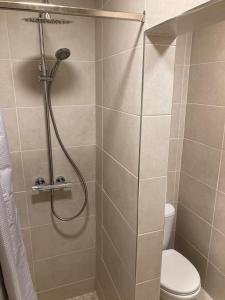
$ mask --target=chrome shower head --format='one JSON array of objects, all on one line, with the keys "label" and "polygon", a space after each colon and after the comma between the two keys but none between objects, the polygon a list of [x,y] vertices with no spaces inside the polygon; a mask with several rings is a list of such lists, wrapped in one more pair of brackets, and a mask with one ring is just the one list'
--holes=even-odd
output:
[{"label": "chrome shower head", "polygon": [[56,57],[58,61],[61,61],[67,59],[70,55],[71,53],[69,49],[67,48],[60,48],[62,49],[58,49],[55,54]]},{"label": "chrome shower head", "polygon": [[63,24],[68,24],[72,23],[72,21],[64,19],[57,19],[52,18],[50,14],[48,13],[44,13],[40,15],[42,16],[36,17],[32,17],[22,18],[22,20],[27,22],[34,23],[51,24],[58,24],[56,25]]}]

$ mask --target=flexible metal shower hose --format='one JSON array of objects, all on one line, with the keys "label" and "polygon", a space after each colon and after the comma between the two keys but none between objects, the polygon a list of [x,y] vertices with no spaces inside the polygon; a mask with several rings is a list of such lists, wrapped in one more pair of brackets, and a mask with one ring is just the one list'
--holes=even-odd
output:
[{"label": "flexible metal shower hose", "polygon": [[48,82],[48,92],[47,103],[52,123],[55,133],[57,139],[61,148],[70,164],[77,175],[83,189],[84,195],[84,202],[82,206],[78,212],[73,216],[72,217],[64,218],[58,215],[55,208],[54,197],[54,192],[52,189],[51,194],[51,209],[54,216],[58,219],[62,221],[70,221],[76,218],[80,215],[81,215],[87,205],[88,199],[88,192],[86,183],[84,178],[80,170],[68,152],[63,143],[60,136],[55,119],[52,107],[51,98],[51,90],[52,82]]}]

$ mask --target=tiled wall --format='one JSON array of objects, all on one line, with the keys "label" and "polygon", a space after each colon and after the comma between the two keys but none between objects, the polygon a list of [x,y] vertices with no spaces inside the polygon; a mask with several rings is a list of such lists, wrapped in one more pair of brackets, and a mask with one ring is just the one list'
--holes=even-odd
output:
[{"label": "tiled wall", "polygon": [[159,299],[160,287],[160,279],[161,259],[163,235],[164,217],[164,206],[166,201],[167,179],[170,128],[173,90],[175,53],[175,41],[156,37],[149,39],[146,35],[144,74],[143,97],[142,122],[141,147],[140,156],[140,176],[139,189],[138,212],[138,227],[136,281],[136,300],[157,299]]},{"label": "tiled wall", "polygon": [[[97,281],[99,298],[106,300],[120,299],[127,300],[135,300],[137,219],[138,179],[140,128],[141,96],[142,85],[143,35],[141,24],[125,21],[105,20],[96,22],[96,57],[97,61],[96,68],[96,74],[97,132],[97,202]],[[105,9],[134,11],[144,11],[145,1],[122,1],[112,0],[98,4]]]},{"label": "tiled wall", "polygon": [[[41,300],[62,300],[95,290],[95,169],[96,153],[95,114],[95,43],[94,20],[75,17],[71,25],[50,25],[45,27],[46,47],[46,53],[48,57],[48,64],[52,66],[55,51],[63,46],[71,49],[71,57],[61,65],[52,89],[52,99],[56,118],[60,133],[64,142],[70,153],[81,169],[88,183],[89,197],[88,209],[77,219],[68,223],[63,223],[51,217],[49,194],[32,194],[31,187],[38,176],[48,178],[47,171],[46,143],[43,113],[43,100],[41,86],[38,80],[39,46],[37,25],[23,22],[21,18],[32,14],[13,12],[1,12],[0,25],[0,37],[1,41],[0,58],[0,106],[5,118],[9,139],[13,170],[13,184],[30,265],[35,286]],[[73,181],[73,188],[71,192],[56,192],[56,208],[58,213],[64,217],[73,215],[82,204],[83,194],[77,178],[63,155],[53,133],[54,159],[55,176],[64,175],[68,181]],[[73,1],[73,4],[93,6],[93,1]]]},{"label": "tiled wall", "polygon": [[190,259],[195,265],[199,271],[202,279],[202,285],[215,300],[225,299],[225,220],[225,187],[224,183],[225,165],[224,138],[225,112],[224,102],[225,88],[224,82],[225,74],[225,42],[224,37],[225,23],[223,22],[200,31],[193,34],[192,50],[189,83],[185,130],[181,174],[178,211],[176,233],[176,248]]}]

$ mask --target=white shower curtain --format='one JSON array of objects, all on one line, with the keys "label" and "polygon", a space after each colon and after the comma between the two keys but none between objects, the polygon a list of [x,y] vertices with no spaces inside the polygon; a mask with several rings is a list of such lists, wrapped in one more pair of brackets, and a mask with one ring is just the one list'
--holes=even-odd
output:
[{"label": "white shower curtain", "polygon": [[[4,286],[0,290],[6,289],[9,300],[38,300],[34,290],[30,274],[24,246],[21,233],[20,227],[17,216],[17,212],[12,189],[12,172],[11,168],[7,137],[6,134],[2,115],[0,112],[0,264],[4,281]],[[3,280],[0,280],[0,284],[3,284]]]}]

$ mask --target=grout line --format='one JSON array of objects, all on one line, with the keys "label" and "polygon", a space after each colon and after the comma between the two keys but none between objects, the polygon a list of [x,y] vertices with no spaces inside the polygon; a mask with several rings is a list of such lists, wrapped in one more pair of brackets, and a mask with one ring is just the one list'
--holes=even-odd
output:
[{"label": "grout line", "polygon": [[[111,204],[117,212],[121,217],[122,219],[127,225],[134,235],[136,235],[136,232],[131,226],[126,218],[120,210],[113,201],[104,189],[104,187],[102,191],[105,196],[110,202]],[[103,218],[104,220],[104,217]]]},{"label": "grout line", "polygon": [[60,257],[68,256],[76,253],[82,253],[87,252],[92,250],[96,250],[96,248],[94,247],[89,247],[91,248],[86,248],[72,251],[66,252],[56,255],[52,256],[39,259],[35,259],[34,262],[35,263],[43,262],[46,261],[54,259]]},{"label": "grout line", "polygon": [[105,227],[103,226],[102,228],[103,232],[106,236],[106,237],[111,245],[112,245],[112,247],[116,255],[121,263],[121,265],[123,269],[130,279],[131,281],[135,281],[135,273],[134,275],[133,273],[134,277],[132,275],[129,270],[129,265],[125,263],[124,259],[121,256],[118,249],[117,248],[114,244],[112,240]]},{"label": "grout line", "polygon": [[44,290],[41,290],[36,293],[40,294],[53,291],[57,289],[65,287],[69,287],[69,286],[84,282],[88,281],[89,280],[95,279],[95,277],[90,277],[88,278],[83,280],[77,281],[67,284],[60,285],[53,288],[48,289]]},{"label": "grout line", "polygon": [[150,280],[146,280],[142,282],[136,284],[136,286],[138,286],[146,283],[150,283],[156,280],[160,280],[160,277],[156,277]]},{"label": "grout line", "polygon": [[[103,110],[105,109],[106,110],[110,110],[118,113],[123,114],[134,117],[140,117],[140,115],[138,114],[129,113],[121,110],[115,109],[110,107],[102,106]],[[97,106],[98,108],[98,105]]]},{"label": "grout line", "polygon": [[116,163],[124,170],[130,175],[136,179],[137,181],[138,179],[139,178],[130,171],[120,162],[116,159],[110,154],[106,151],[107,150],[102,149],[102,152],[110,158]]},{"label": "grout line", "polygon": [[215,190],[215,187],[213,187],[207,184],[195,177],[191,175],[186,171],[182,169],[181,170],[180,172],[184,174],[192,179],[205,186],[211,189],[211,190]]},{"label": "grout line", "polygon": [[190,139],[186,137],[184,137],[184,141],[185,140],[192,143],[197,144],[201,146],[203,146],[210,149],[218,152],[223,151],[223,147],[221,145],[221,148],[217,148],[206,144],[196,140]]},{"label": "grout line", "polygon": [[[215,218],[215,214],[217,198],[217,194],[216,192],[215,197],[213,212],[213,215],[211,231],[210,235],[209,246],[208,254],[207,259],[206,276],[207,279],[208,269],[209,263],[211,263],[210,260],[210,253],[212,241],[213,226]],[[216,190],[217,191],[219,187],[219,183],[221,170],[222,164],[223,153],[223,149],[225,141],[225,123],[224,125],[223,133],[222,144],[222,149],[220,151],[220,159],[218,173],[217,179]],[[206,284],[206,280],[205,278],[204,287]]]},{"label": "grout line", "polygon": [[[22,153],[42,151],[46,151],[46,148],[36,148],[34,149],[23,149],[20,151],[12,151],[9,153],[17,153],[21,152]],[[71,146],[67,146],[66,144],[67,149],[71,149],[72,151],[72,149],[87,148],[97,147],[96,144],[90,144],[88,145]],[[60,150],[61,148],[57,146],[53,146],[52,149],[55,150]]]},{"label": "grout line", "polygon": [[225,105],[219,105],[209,104],[194,102],[188,102],[192,100],[189,100],[186,105],[188,106],[191,105],[189,106],[193,105],[206,107],[213,108],[225,108]]},{"label": "grout line", "polygon": [[194,63],[190,64],[191,67],[194,66],[208,65],[221,63],[225,63],[225,61],[223,60],[217,60],[213,61],[203,62],[198,63]]}]

